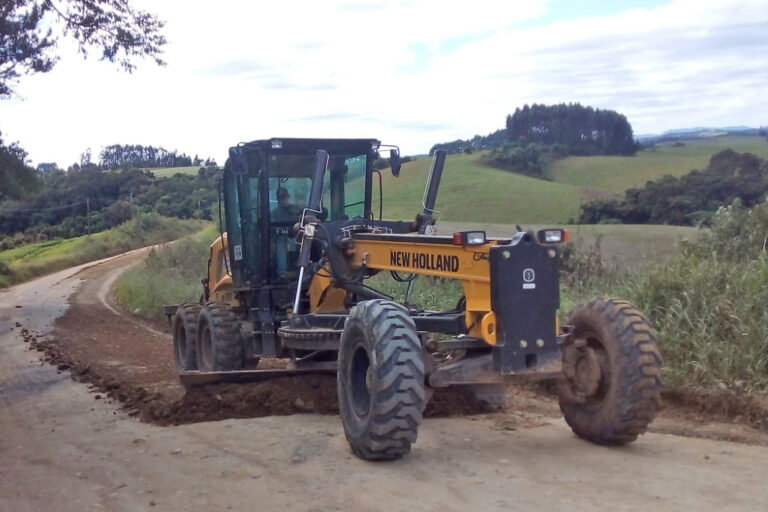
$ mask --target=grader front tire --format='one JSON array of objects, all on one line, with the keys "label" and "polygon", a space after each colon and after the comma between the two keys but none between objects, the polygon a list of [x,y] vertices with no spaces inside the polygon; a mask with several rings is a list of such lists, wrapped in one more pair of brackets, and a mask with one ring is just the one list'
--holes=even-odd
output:
[{"label": "grader front tire", "polygon": [[642,313],[627,301],[609,298],[599,298],[578,307],[572,312],[568,320],[571,331],[564,348],[564,364],[571,367],[569,378],[559,382],[560,407],[568,424],[578,436],[599,444],[625,444],[633,441],[647,429],[660,407],[661,377],[662,359],[649,323]]},{"label": "grader front tire", "polygon": [[403,307],[393,302],[382,300],[371,300],[360,303],[353,307],[345,324],[339,351],[338,386],[339,405],[345,434],[353,453],[363,460],[391,460],[407,455],[416,439],[425,404],[425,371],[421,345],[414,322]]}]

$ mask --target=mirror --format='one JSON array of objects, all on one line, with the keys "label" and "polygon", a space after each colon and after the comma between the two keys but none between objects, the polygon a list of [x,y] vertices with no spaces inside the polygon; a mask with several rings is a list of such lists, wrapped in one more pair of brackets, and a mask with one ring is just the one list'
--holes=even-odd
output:
[{"label": "mirror", "polygon": [[400,172],[401,166],[399,151],[396,149],[392,149],[390,152],[390,165],[393,176],[398,177]]}]

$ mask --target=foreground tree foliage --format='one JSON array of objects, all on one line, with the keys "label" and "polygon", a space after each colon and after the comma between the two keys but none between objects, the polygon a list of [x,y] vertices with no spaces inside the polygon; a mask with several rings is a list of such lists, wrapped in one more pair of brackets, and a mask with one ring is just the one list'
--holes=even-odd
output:
[{"label": "foreground tree foliage", "polygon": [[67,171],[55,170],[42,175],[42,188],[39,193],[23,201],[6,201],[0,204],[0,251],[43,238],[68,238],[85,234],[89,231],[96,232],[118,225],[142,213],[157,213],[164,216],[182,218],[212,219],[217,198],[215,183],[218,168],[201,168],[196,176],[179,174],[169,178],[155,179],[150,171],[131,168],[126,168],[115,171],[101,171],[94,163],[84,167]]},{"label": "foreground tree foliage", "polygon": [[15,143],[5,146],[2,140],[2,133],[0,133],[0,203],[8,199],[20,199],[30,192],[36,190],[40,184],[36,171],[26,164],[27,153]]},{"label": "foreground tree foliage", "polygon": [[666,176],[656,181],[650,181],[641,189],[628,189],[623,200],[594,201],[583,205],[579,223],[669,224],[686,225],[709,222],[712,216],[721,206],[730,204],[737,199],[748,208],[762,201],[768,192],[768,162],[750,153],[738,153],[728,149],[713,155],[707,168],[693,171],[681,177]]},{"label": "foreground tree foliage", "polygon": [[0,97],[9,97],[14,91],[14,83],[23,75],[48,72],[53,68],[58,59],[54,52],[59,37],[69,37],[77,42],[81,55],[86,56],[93,50],[102,53],[100,58],[117,64],[126,71],[133,71],[137,58],[148,58],[163,66],[165,62],[159,57],[167,40],[160,32],[165,23],[151,14],[132,7],[128,0],[4,0],[0,5]]}]

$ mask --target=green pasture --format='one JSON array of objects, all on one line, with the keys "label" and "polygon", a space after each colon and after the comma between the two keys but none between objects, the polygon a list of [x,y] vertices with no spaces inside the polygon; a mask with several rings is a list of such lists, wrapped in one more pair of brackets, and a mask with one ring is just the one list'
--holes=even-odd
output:
[{"label": "green pasture", "polygon": [[[442,220],[509,224],[566,222],[570,219],[578,218],[580,202],[579,190],[574,186],[537,179],[482,165],[482,154],[466,155],[450,155],[446,161],[437,200],[436,208]],[[422,199],[431,163],[431,158],[423,157],[403,164],[399,178],[394,178],[389,170],[383,170],[383,217],[389,219],[413,219],[417,213],[422,211]],[[374,179],[374,213],[378,216],[378,183]]]},{"label": "green pasture", "polygon": [[737,152],[750,152],[762,158],[768,157],[768,143],[764,138],[756,136],[722,136],[699,140],[683,142],[684,146],[666,145],[641,151],[632,157],[607,156],[570,157],[552,162],[547,172],[549,177],[556,182],[582,188],[582,193],[588,196],[600,197],[606,194],[621,195],[626,189],[644,186],[647,181],[657,179],[665,175],[681,176],[695,169],[701,169],[707,166],[711,156],[725,149],[730,148]]},{"label": "green pasture", "polygon": [[201,166],[187,166],[183,167],[178,167],[162,168],[148,169],[153,173],[155,177],[160,178],[164,178],[171,177],[176,174],[185,174],[192,175],[196,176]]},{"label": "green pasture", "polygon": [[162,217],[155,214],[143,214],[110,230],[69,239],[58,239],[31,244],[0,252],[0,288],[21,282],[43,275],[145,246],[169,241],[203,229],[211,224],[197,221]]}]

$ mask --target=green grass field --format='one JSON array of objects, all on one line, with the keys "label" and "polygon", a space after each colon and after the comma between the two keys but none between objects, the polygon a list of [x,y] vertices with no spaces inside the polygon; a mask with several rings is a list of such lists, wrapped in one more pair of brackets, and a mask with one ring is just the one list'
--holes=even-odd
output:
[{"label": "green grass field", "polygon": [[[450,155],[446,160],[436,206],[441,219],[452,221],[497,223],[502,224],[567,222],[570,218],[578,218],[580,202],[578,188],[570,185],[531,178],[517,174],[484,166],[480,154],[466,155]],[[404,164],[398,178],[393,177],[388,169],[383,171],[384,219],[413,219],[416,214],[422,211],[422,199],[432,158],[423,157]],[[378,183],[374,182],[374,212],[378,213]]]},{"label": "green grass field", "polygon": [[201,166],[187,166],[183,167],[160,168],[152,169],[148,169],[158,178],[163,178],[170,177],[178,173],[179,174],[197,175],[199,170]]},{"label": "green grass field", "polygon": [[67,239],[58,239],[26,245],[13,249],[0,252],[0,261],[9,264],[17,261],[35,259],[41,259],[59,256],[83,247],[88,244],[98,240],[104,237],[107,232],[101,232],[93,234],[89,237],[85,235],[78,237]]},{"label": "green grass field", "polygon": [[[706,231],[695,227],[660,225],[619,225],[615,224],[595,225],[587,225],[539,224],[521,224],[524,230],[538,231],[539,229],[560,227],[569,230],[573,242],[580,248],[598,248],[605,263],[622,269],[631,270],[639,265],[664,261],[679,253],[679,244],[682,240],[695,241]],[[485,230],[488,236],[499,237],[511,237],[516,231],[516,227],[511,225],[476,223],[439,222],[438,227],[438,234],[447,235],[457,231],[477,229]]]},{"label": "green grass field", "polygon": [[154,214],[144,214],[114,228],[88,236],[86,235],[69,239],[60,239],[31,244],[5,251],[0,252],[0,288],[21,282],[62,269],[110,256],[148,245],[170,241],[181,236],[201,230],[206,224],[196,221],[167,218]]},{"label": "green grass field", "polygon": [[587,195],[600,197],[601,193],[622,194],[627,188],[642,187],[648,180],[654,180],[665,175],[681,176],[693,170],[706,167],[712,155],[729,147],[738,152],[750,152],[762,158],[768,157],[768,143],[764,138],[756,136],[722,136],[695,141],[686,141],[684,146],[675,147],[670,145],[638,152],[636,156],[630,157],[605,156],[571,157],[554,161],[548,171],[550,178],[556,182],[577,187],[585,187]]}]

